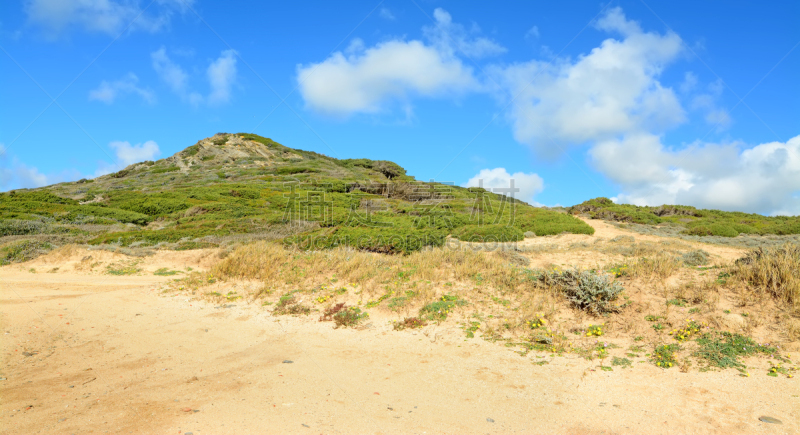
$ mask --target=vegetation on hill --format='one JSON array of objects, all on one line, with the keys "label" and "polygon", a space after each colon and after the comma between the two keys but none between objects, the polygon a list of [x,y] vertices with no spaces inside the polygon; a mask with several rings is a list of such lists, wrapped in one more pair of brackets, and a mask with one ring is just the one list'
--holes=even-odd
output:
[{"label": "vegetation on hill", "polygon": [[665,224],[680,227],[683,234],[698,236],[712,236],[735,237],[741,234],[766,235],[785,235],[800,234],[800,216],[777,216],[771,217],[740,212],[728,212],[716,210],[697,209],[691,206],[667,205],[656,207],[638,206],[626,204],[617,204],[607,198],[599,197],[568,208],[569,213],[575,215],[587,215],[593,218],[620,222],[651,225]]},{"label": "vegetation on hill", "polygon": [[563,213],[541,208],[478,188],[465,188],[433,182],[418,182],[394,162],[364,159],[337,159],[312,152],[288,148],[269,139],[250,134],[217,134],[165,159],[134,164],[119,171],[94,179],[60,184],[32,190],[23,189],[0,194],[0,246],[27,236],[59,236],[72,242],[126,246],[153,246],[180,249],[215,246],[230,240],[257,239],[280,239],[307,249],[321,249],[345,245],[373,252],[408,253],[427,246],[443,246],[448,236],[471,242],[499,242],[520,240],[524,232],[547,235],[565,232],[591,234],[595,231],[579,219]]}]

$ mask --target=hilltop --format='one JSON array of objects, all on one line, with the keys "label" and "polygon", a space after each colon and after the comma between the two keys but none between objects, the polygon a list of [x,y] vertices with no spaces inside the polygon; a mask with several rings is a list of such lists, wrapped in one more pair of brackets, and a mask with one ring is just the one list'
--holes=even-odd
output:
[{"label": "hilltop", "polygon": [[564,233],[593,234],[593,228],[579,219],[557,211],[533,207],[521,201],[481,189],[418,181],[393,161],[362,159],[337,159],[312,152],[290,148],[255,134],[216,134],[164,159],[137,163],[109,175],[34,189],[26,189],[0,194],[0,235],[5,240],[5,261],[20,261],[60,243],[112,244],[123,247],[149,247],[187,249],[227,245],[245,240],[278,239],[308,247],[323,248],[345,244],[369,251],[390,253],[407,252],[444,244],[448,236],[464,241],[492,242],[519,241],[527,235],[547,235]]}]

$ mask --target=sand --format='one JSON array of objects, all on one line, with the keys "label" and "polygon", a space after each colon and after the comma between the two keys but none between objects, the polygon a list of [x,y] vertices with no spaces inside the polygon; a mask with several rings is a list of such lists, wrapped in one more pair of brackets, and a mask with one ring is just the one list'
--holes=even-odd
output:
[{"label": "sand", "polygon": [[[223,306],[160,292],[161,285],[172,279],[145,273],[135,276],[111,276],[92,270],[77,270],[85,256],[73,254],[58,261],[48,257],[27,264],[0,268],[0,321],[2,344],[0,379],[0,434],[58,433],[215,434],[271,433],[329,434],[544,433],[577,434],[800,434],[800,384],[797,379],[773,378],[759,372],[745,379],[735,370],[684,373],[639,362],[629,369],[599,370],[598,363],[573,355],[524,358],[498,344],[477,339],[467,340],[457,325],[432,325],[417,331],[394,331],[388,323],[375,320],[359,329],[334,329],[332,323],[288,316],[272,317],[265,308],[239,301]],[[192,266],[201,270],[214,260],[211,252],[160,253],[143,261],[143,269]],[[92,261],[122,261],[122,255],[95,252]],[[781,425],[759,422],[761,415],[780,419]],[[737,254],[722,247],[714,255]]]}]

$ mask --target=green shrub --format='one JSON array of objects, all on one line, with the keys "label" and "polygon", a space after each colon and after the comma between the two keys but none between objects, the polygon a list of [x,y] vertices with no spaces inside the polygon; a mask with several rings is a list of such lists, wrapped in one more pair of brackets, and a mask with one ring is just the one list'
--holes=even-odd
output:
[{"label": "green shrub", "polygon": [[416,230],[412,228],[403,228],[391,227],[387,228],[339,227],[331,231],[323,231],[284,238],[284,244],[295,246],[304,250],[320,250],[335,247],[348,247],[365,251],[390,254],[408,253],[417,251],[427,246],[442,246],[447,232],[440,230],[429,229],[423,230]]},{"label": "green shrub", "polygon": [[290,175],[302,173],[309,173],[318,172],[317,170],[312,168],[306,167],[300,167],[288,166],[286,167],[281,167],[276,170],[276,173],[280,175]]},{"label": "green shrub", "polygon": [[249,199],[257,199],[261,196],[259,191],[255,189],[241,188],[236,188],[238,189],[233,189],[228,192],[222,194],[231,197],[239,197]]},{"label": "green shrub", "polygon": [[670,368],[677,364],[676,353],[680,350],[680,346],[677,344],[670,344],[668,345],[664,345],[656,346],[651,357],[652,361],[658,366],[662,368]]},{"label": "green shrub", "polygon": [[539,278],[545,285],[552,286],[560,289],[574,306],[595,315],[601,315],[609,313],[618,312],[620,308],[613,303],[624,289],[618,282],[605,275],[598,275],[588,271],[576,269],[561,271],[551,271],[542,273]]},{"label": "green shrub", "polygon": [[778,350],[773,347],[759,345],[753,339],[734,333],[713,331],[702,335],[697,341],[699,348],[695,353],[695,356],[703,360],[710,366],[721,368],[735,368],[741,370],[747,367],[738,358],[745,356],[750,356],[756,354],[773,354]]},{"label": "green shrub", "polygon": [[187,209],[191,206],[185,200],[167,197],[141,195],[131,199],[120,201],[114,201],[114,205],[119,209],[126,210],[150,216],[155,216],[166,215],[171,213]]},{"label": "green shrub", "polygon": [[311,310],[310,308],[301,304],[294,295],[297,291],[292,291],[282,296],[279,300],[272,314],[281,315],[294,315],[299,314],[306,315],[310,314]]},{"label": "green shrub", "polygon": [[9,219],[0,220],[0,236],[19,235],[40,234],[48,231],[52,231],[47,224],[39,221],[23,220]]},{"label": "green shrub", "polygon": [[0,247],[0,266],[15,263],[23,262],[31,260],[55,248],[50,243],[34,240],[23,240],[10,243]]},{"label": "green shrub", "polygon": [[605,198],[595,198],[569,208],[568,212],[572,214],[587,214],[593,218],[645,225],[670,224],[684,229],[683,234],[704,237],[735,237],[741,234],[774,234],[779,235],[800,234],[800,216],[777,216],[769,217],[761,215],[738,212],[728,212],[717,210],[698,209],[689,206],[673,205],[664,205],[656,207],[645,207],[626,204],[616,204]]},{"label": "green shrub", "polygon": [[524,232],[530,231],[539,236],[555,235],[565,233],[593,235],[595,231],[594,228],[583,221],[573,216],[555,211],[535,208],[516,206],[517,210],[513,220],[513,225]]},{"label": "green shrub", "polygon": [[503,225],[467,225],[453,231],[453,235],[460,240],[464,241],[481,243],[514,242],[519,241],[524,239],[523,231],[515,227]]},{"label": "green shrub", "polygon": [[467,302],[454,295],[444,295],[438,300],[422,307],[419,312],[419,318],[424,320],[441,321],[446,320],[449,313],[456,307],[466,305]]},{"label": "green shrub", "polygon": [[32,191],[26,192],[16,191],[12,191],[4,194],[0,194],[0,202],[38,202],[52,204],[77,205],[78,201],[67,198],[63,198],[46,191]]},{"label": "green shrub", "polygon": [[199,147],[198,145],[194,145],[187,148],[183,151],[184,156],[190,157],[196,155],[199,151]]},{"label": "green shrub", "polygon": [[699,236],[711,236],[734,237],[739,236],[739,231],[737,231],[731,226],[727,226],[723,224],[710,223],[710,224],[694,226],[684,231],[685,234]]},{"label": "green shrub", "polygon": [[709,254],[703,250],[695,250],[683,254],[681,258],[684,264],[688,266],[700,266],[708,264],[709,260]]},{"label": "green shrub", "polygon": [[357,307],[346,307],[333,315],[333,319],[337,327],[354,327],[363,320],[367,319],[369,317],[368,313],[362,311]]},{"label": "green shrub", "polygon": [[156,174],[172,172],[177,171],[180,169],[178,166],[173,165],[171,166],[155,168],[149,171],[152,174]]}]

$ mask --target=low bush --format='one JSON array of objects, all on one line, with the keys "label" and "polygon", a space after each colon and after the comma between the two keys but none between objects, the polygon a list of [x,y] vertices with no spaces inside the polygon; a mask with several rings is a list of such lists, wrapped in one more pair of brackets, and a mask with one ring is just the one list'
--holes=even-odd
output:
[{"label": "low bush", "polygon": [[745,369],[745,365],[740,361],[740,357],[750,356],[756,354],[774,354],[777,350],[776,348],[767,346],[760,345],[750,338],[736,333],[714,331],[702,335],[697,341],[699,348],[695,353],[695,356],[705,361],[708,366],[720,368],[735,368],[741,370]]},{"label": "low bush", "polygon": [[469,242],[484,243],[499,243],[520,241],[524,239],[523,231],[515,227],[511,226],[495,224],[496,225],[467,225],[453,231],[453,235],[460,240]]},{"label": "low bush", "polygon": [[34,240],[23,240],[6,244],[0,248],[0,266],[15,263],[23,262],[31,260],[55,248],[50,243]]},{"label": "low bush", "polygon": [[158,167],[148,171],[152,174],[158,174],[172,172],[178,171],[180,168],[177,166],[172,165],[174,166]]},{"label": "low bush", "polygon": [[709,255],[706,251],[702,250],[695,250],[686,253],[682,255],[681,259],[685,265],[690,266],[700,266],[705,265],[709,263]]},{"label": "low bush", "polygon": [[412,228],[400,228],[394,227],[384,228],[340,227],[330,231],[324,231],[288,237],[284,241],[285,246],[293,246],[306,251],[327,249],[338,247],[347,247],[364,251],[391,254],[406,254],[420,250],[427,246],[440,246],[444,244],[446,232],[442,230],[430,229],[416,230]]},{"label": "low bush", "polygon": [[369,317],[368,313],[362,312],[360,308],[356,307],[345,307],[333,315],[333,320],[335,323],[336,327],[353,327]]},{"label": "low bush", "polygon": [[441,321],[446,320],[449,313],[456,307],[466,305],[467,302],[454,295],[444,295],[438,300],[422,307],[419,312],[419,317],[424,320]]},{"label": "low bush", "polygon": [[575,307],[595,315],[603,315],[609,313],[618,312],[620,308],[613,303],[624,289],[619,283],[606,275],[598,275],[589,271],[576,269],[561,271],[552,271],[544,272],[539,279],[546,285],[560,289]]},{"label": "low bush", "polygon": [[416,329],[421,328],[427,325],[426,320],[416,317],[407,317],[400,321],[394,322],[393,330]]},{"label": "low bush", "polygon": [[310,314],[310,308],[300,303],[294,294],[296,292],[289,292],[280,298],[273,312],[276,315],[306,315]]}]

